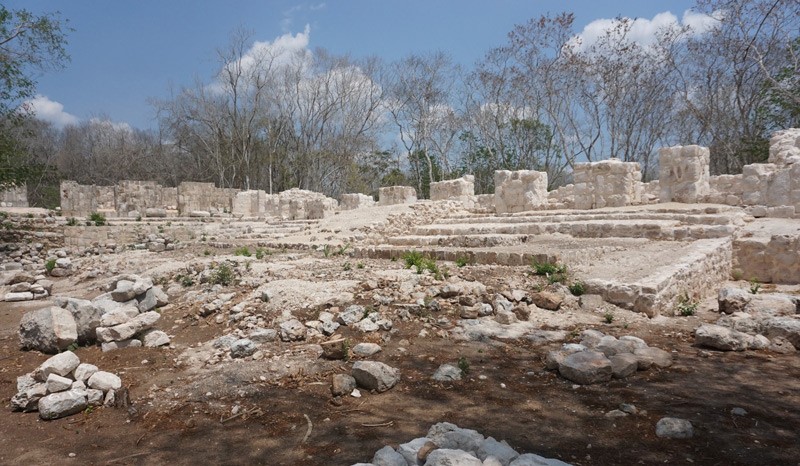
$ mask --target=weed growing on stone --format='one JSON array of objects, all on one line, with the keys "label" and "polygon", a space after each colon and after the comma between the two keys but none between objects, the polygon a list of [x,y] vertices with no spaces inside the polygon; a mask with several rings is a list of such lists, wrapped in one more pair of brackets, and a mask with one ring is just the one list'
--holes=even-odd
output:
[{"label": "weed growing on stone", "polygon": [[751,294],[755,295],[756,294],[760,291],[761,285],[756,279],[751,279],[750,282],[750,286],[749,290]]},{"label": "weed growing on stone", "polygon": [[45,268],[48,274],[52,272],[56,265],[56,259],[52,258],[54,259],[49,259],[45,264]]},{"label": "weed growing on stone", "polygon": [[349,271],[353,268],[352,267],[350,263],[350,262],[346,262],[343,266],[343,270],[345,271]]},{"label": "weed growing on stone", "polygon": [[678,299],[677,308],[678,314],[682,316],[690,316],[694,315],[696,311],[699,304],[697,301],[693,301],[688,295],[687,293],[683,293]]},{"label": "weed growing on stone", "polygon": [[78,224],[78,220],[74,217],[69,217],[67,220],[67,226],[77,226]]},{"label": "weed growing on stone", "polygon": [[460,268],[465,266],[469,264],[470,262],[469,258],[466,256],[461,256],[461,255],[456,258],[455,262],[456,266]]},{"label": "weed growing on stone", "polygon": [[228,264],[224,264],[224,263],[219,265],[211,276],[210,282],[213,284],[218,284],[223,286],[227,286],[233,283],[234,275],[232,268]]},{"label": "weed growing on stone", "polygon": [[579,281],[570,284],[568,288],[571,294],[575,296],[580,296],[585,293],[585,287],[583,283]]},{"label": "weed growing on stone", "polygon": [[365,266],[364,263],[359,261],[356,266],[359,269],[364,269]]},{"label": "weed growing on stone", "polygon": [[271,252],[262,248],[257,248],[255,251],[255,255],[256,259],[260,260],[264,258],[266,255],[270,255],[272,253]]},{"label": "weed growing on stone", "polygon": [[613,313],[609,311],[608,311],[604,314],[603,318],[605,323],[610,324],[613,322],[615,317]]},{"label": "weed growing on stone", "polygon": [[106,224],[106,218],[102,213],[96,212],[94,212],[90,214],[89,221],[93,223],[94,223],[95,226],[102,226]]},{"label": "weed growing on stone", "polygon": [[545,276],[550,284],[557,283],[562,283],[566,281],[567,277],[567,267],[562,264],[552,263],[548,262],[540,263],[534,260],[532,264],[535,275]]}]

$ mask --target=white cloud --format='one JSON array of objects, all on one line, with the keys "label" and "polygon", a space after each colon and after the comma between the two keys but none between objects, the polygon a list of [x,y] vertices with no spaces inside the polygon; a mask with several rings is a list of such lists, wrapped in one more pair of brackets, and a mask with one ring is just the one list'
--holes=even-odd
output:
[{"label": "white cloud", "polygon": [[34,98],[25,102],[25,106],[33,112],[36,118],[52,123],[55,127],[62,128],[69,125],[74,125],[79,123],[79,119],[75,116],[69,113],[64,111],[64,105],[58,102],[51,100],[46,96],[37,94]]},{"label": "white cloud", "polygon": [[[631,23],[627,35],[628,40],[644,46],[655,45],[659,31],[675,29],[685,26],[690,27],[689,34],[700,35],[712,29],[718,22],[721,14],[708,15],[690,10],[686,10],[681,20],[669,11],[656,14],[652,19],[642,18],[621,18]],[[620,24],[618,19],[601,18],[593,21],[586,25],[581,33],[572,39],[571,44],[585,51],[606,34],[613,33],[614,28]]]}]

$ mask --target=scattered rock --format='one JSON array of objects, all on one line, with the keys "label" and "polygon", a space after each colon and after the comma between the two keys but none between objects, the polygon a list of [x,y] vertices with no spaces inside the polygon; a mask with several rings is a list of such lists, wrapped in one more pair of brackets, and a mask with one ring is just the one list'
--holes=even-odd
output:
[{"label": "scattered rock", "polygon": [[742,351],[748,349],[751,345],[753,337],[745,333],[741,332],[717,325],[708,324],[704,324],[695,330],[695,344],[720,350],[727,351]]},{"label": "scattered rock", "polygon": [[45,396],[38,401],[38,409],[40,417],[45,420],[51,420],[60,418],[79,413],[85,409],[88,405],[87,396],[76,389],[62,392],[55,393]]},{"label": "scattered rock", "polygon": [[366,357],[371,356],[381,351],[382,349],[380,345],[373,343],[359,343],[354,346],[352,350],[355,355],[362,357]]},{"label": "scattered rock", "polygon": [[531,293],[531,301],[538,307],[544,309],[555,311],[559,309],[564,299],[563,295],[549,291],[540,291],[542,292]]},{"label": "scattered rock", "polygon": [[461,380],[462,376],[462,370],[455,366],[448,364],[443,364],[437,369],[432,378],[437,381],[445,382]]},{"label": "scattered rock", "polygon": [[296,319],[291,319],[280,324],[279,328],[280,338],[283,341],[289,342],[294,341],[300,341],[305,340],[307,333],[307,328],[303,323]]},{"label": "scattered rock", "polygon": [[752,294],[740,288],[728,286],[721,288],[718,294],[718,304],[720,313],[731,314],[738,312],[744,311],[746,306],[751,300],[753,296]]},{"label": "scattered rock", "polygon": [[254,354],[257,350],[257,346],[252,340],[248,339],[238,339],[231,343],[230,348],[230,353],[232,358],[242,358],[250,356]]},{"label": "scattered rock", "polygon": [[370,390],[375,390],[380,393],[389,390],[399,381],[400,375],[399,370],[391,367],[383,363],[374,361],[358,361],[353,365],[352,374],[360,387]]},{"label": "scattered rock", "polygon": [[356,387],[356,380],[352,376],[345,374],[335,374],[332,378],[331,387],[331,391],[334,396],[344,396],[351,393]]},{"label": "scattered rock", "polygon": [[579,384],[590,384],[610,381],[612,377],[613,373],[612,365],[608,358],[602,353],[595,351],[589,350],[571,354],[565,358],[558,366],[559,373],[562,377]]},{"label": "scattered rock", "polygon": [[57,306],[52,306],[45,308],[25,313],[21,320],[18,332],[22,349],[37,350],[46,353],[55,353],[66,350],[69,346],[76,342],[78,337],[77,326],[74,318],[70,312]]},{"label": "scattered rock", "polygon": [[693,427],[690,421],[678,418],[664,417],[657,422],[656,429],[656,435],[661,438],[684,439],[693,437],[694,433]]}]

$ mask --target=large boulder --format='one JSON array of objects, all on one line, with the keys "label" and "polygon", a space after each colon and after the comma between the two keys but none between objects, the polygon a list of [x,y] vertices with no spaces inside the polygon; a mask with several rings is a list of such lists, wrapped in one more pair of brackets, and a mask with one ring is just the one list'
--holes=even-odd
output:
[{"label": "large boulder", "polygon": [[352,374],[360,387],[370,390],[375,390],[380,393],[389,390],[399,381],[400,375],[399,370],[391,367],[383,363],[374,361],[358,361],[353,365]]},{"label": "large boulder", "polygon": [[48,420],[56,419],[78,413],[84,410],[88,405],[86,393],[78,390],[70,390],[62,392],[50,394],[40,399],[38,403],[38,408],[41,419]]},{"label": "large boulder", "polygon": [[668,417],[664,417],[657,422],[656,429],[656,435],[661,438],[683,439],[693,437],[694,433],[693,427],[690,421],[684,419]]},{"label": "large boulder", "polygon": [[73,316],[77,327],[78,343],[86,345],[96,342],[96,328],[100,326],[103,313],[102,309],[96,306],[90,301],[81,299],[65,297],[54,299],[54,303],[58,306],[68,310]]},{"label": "large boulder", "polygon": [[64,350],[77,341],[78,337],[77,326],[73,315],[65,309],[55,306],[45,308],[25,313],[21,320],[18,332],[22,349],[37,350],[46,353],[57,353]]},{"label": "large boulder", "polygon": [[426,466],[482,466],[484,463],[479,459],[467,452],[460,450],[445,449],[441,448],[433,451],[429,454],[425,463]]},{"label": "large boulder", "polygon": [[704,324],[695,330],[695,344],[699,346],[703,346],[725,351],[742,351],[748,349],[751,345],[753,340],[753,336],[735,330],[717,325],[708,324]]},{"label": "large boulder", "polygon": [[729,286],[720,289],[718,296],[718,304],[720,313],[730,314],[743,311],[752,298],[752,294],[740,288]]},{"label": "large boulder", "polygon": [[579,384],[591,384],[609,381],[613,375],[613,370],[611,362],[603,353],[591,350],[574,353],[566,357],[559,365],[558,369],[561,376],[569,380]]},{"label": "large boulder", "polygon": [[112,327],[98,327],[96,330],[98,340],[102,342],[121,341],[130,339],[135,335],[145,330],[152,328],[156,322],[160,319],[161,315],[155,311],[150,311],[138,315],[129,321]]},{"label": "large boulder", "polygon": [[796,349],[800,349],[800,317],[796,316],[792,317],[788,316],[782,317],[774,317],[763,320],[762,325],[764,335],[771,339],[778,338],[782,338],[790,342]]},{"label": "large boulder", "polygon": [[55,374],[61,376],[66,376],[79,367],[80,361],[77,355],[71,351],[66,351],[49,358],[40,365],[34,373],[36,379],[42,382],[46,381],[50,374]]}]

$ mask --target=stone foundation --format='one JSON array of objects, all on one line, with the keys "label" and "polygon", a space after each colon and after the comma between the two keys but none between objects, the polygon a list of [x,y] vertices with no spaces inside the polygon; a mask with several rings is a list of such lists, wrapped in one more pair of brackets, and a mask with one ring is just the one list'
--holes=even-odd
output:
[{"label": "stone foundation", "polygon": [[670,202],[695,203],[709,194],[710,190],[709,180],[710,176],[709,171],[710,153],[708,148],[694,145],[663,148],[659,150],[659,156],[660,172],[659,176],[660,196],[660,202]]},{"label": "stone foundation", "polygon": [[341,210],[351,210],[359,208],[374,206],[376,203],[372,196],[359,193],[349,193],[347,194],[342,194],[340,198],[340,203],[339,205]]},{"label": "stone foundation", "polygon": [[430,193],[432,201],[455,199],[453,200],[471,201],[474,195],[474,175],[466,175],[457,179],[430,183]]},{"label": "stone foundation", "polygon": [[639,164],[635,162],[622,162],[616,159],[603,160],[605,161],[575,164],[573,176],[574,180],[574,209],[594,209],[608,207],[618,207],[641,204],[643,187],[641,181],[641,172]]},{"label": "stone foundation", "polygon": [[733,248],[733,268],[741,274],[742,279],[767,283],[796,284],[800,283],[800,236],[780,235],[774,235],[767,237],[742,237],[735,240]]}]

